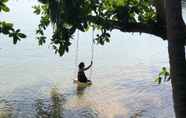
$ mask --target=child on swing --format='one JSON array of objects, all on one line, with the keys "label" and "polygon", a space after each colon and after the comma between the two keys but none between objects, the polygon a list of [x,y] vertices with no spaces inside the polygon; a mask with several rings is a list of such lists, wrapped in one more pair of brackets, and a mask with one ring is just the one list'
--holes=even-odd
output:
[{"label": "child on swing", "polygon": [[93,63],[91,60],[91,64],[87,67],[85,69],[85,65],[84,62],[82,62],[79,64],[78,77],[78,81],[80,82],[87,83],[85,82],[90,82],[92,81],[88,80],[84,72],[84,71],[88,70],[92,65]]}]

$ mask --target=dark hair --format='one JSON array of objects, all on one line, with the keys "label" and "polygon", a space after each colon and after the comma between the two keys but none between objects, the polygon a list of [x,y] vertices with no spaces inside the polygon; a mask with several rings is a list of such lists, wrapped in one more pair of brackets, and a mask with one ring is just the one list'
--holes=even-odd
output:
[{"label": "dark hair", "polygon": [[80,70],[81,69],[84,68],[85,65],[84,62],[81,62],[79,65]]}]

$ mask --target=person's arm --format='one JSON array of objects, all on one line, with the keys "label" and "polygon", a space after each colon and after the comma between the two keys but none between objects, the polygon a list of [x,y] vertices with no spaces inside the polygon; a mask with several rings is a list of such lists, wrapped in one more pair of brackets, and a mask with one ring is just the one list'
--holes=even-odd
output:
[{"label": "person's arm", "polygon": [[93,63],[91,60],[91,63],[88,67],[84,68],[84,71],[88,70],[92,65]]}]

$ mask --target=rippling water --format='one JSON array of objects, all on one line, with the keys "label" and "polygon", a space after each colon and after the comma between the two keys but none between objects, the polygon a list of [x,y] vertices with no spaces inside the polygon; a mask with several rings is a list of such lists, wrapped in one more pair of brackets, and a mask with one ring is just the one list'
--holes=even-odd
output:
[{"label": "rippling water", "polygon": [[[145,34],[137,34],[122,33],[118,31],[112,31],[112,42],[104,46],[95,46],[95,56],[92,79],[93,85],[87,87],[79,86],[73,83],[75,66],[74,68],[75,48],[74,44],[71,47],[71,51],[62,58],[54,54],[53,51],[48,44],[42,47],[38,47],[35,38],[34,31],[39,21],[39,17],[32,14],[32,10],[31,6],[38,3],[36,1],[22,0],[12,0],[9,4],[11,11],[8,15],[1,14],[0,19],[7,19],[15,23],[16,26],[22,28],[23,32],[27,33],[28,37],[15,46],[12,43],[10,39],[1,35],[2,40],[0,40],[0,118],[52,118],[173,118],[174,116],[170,82],[159,85],[155,84],[153,81],[162,66],[168,66],[167,43],[156,37]],[[80,56],[79,61],[85,61],[87,65],[90,63],[91,47],[91,32],[86,33],[80,33]],[[50,36],[51,28],[47,32],[48,36]],[[86,75],[90,75],[88,71]]]}]

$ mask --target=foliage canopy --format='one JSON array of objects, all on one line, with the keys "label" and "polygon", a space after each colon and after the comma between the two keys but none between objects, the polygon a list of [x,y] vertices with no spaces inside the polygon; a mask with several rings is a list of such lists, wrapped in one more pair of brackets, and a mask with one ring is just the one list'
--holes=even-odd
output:
[{"label": "foliage canopy", "polygon": [[120,30],[124,32],[128,31],[130,29],[130,25],[141,24],[156,24],[157,22],[156,10],[153,4],[150,0],[39,0],[42,4],[33,7],[36,14],[41,16],[40,24],[38,25],[38,29],[36,32],[38,35],[37,39],[38,39],[40,45],[44,44],[47,36],[44,36],[44,31],[50,23],[53,25],[54,33],[51,39],[51,43],[56,53],[59,53],[61,57],[66,51],[67,53],[71,44],[71,39],[73,38],[73,34],[78,30],[85,32],[91,27],[94,27],[102,33],[97,34],[96,40],[98,44],[104,45],[104,43],[110,41],[110,32],[115,29]]}]

